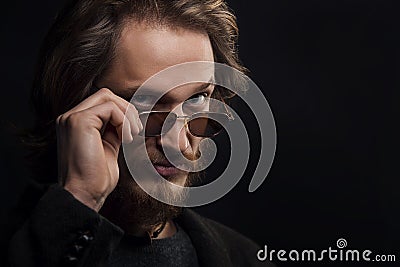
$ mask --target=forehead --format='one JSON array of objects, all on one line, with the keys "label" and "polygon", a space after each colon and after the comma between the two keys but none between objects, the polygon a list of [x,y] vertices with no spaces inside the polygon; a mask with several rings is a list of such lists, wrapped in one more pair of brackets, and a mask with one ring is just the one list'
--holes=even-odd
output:
[{"label": "forehead", "polygon": [[[208,35],[204,32],[197,31],[180,28],[174,28],[163,26],[150,26],[143,23],[130,22],[124,27],[119,41],[117,45],[115,58],[104,80],[106,85],[112,89],[118,94],[127,95],[128,93],[132,94],[133,89],[138,87],[150,77],[164,69],[178,64],[195,61],[214,61],[212,48]],[[209,70],[203,73],[199,73],[201,80],[205,79],[209,80],[212,74]],[[181,91],[183,87],[179,87]]]}]

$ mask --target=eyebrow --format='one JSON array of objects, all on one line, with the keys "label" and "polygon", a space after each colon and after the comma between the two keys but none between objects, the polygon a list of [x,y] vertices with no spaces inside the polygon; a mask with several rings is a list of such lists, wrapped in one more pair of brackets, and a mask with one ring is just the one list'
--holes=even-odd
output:
[{"label": "eyebrow", "polygon": [[[128,97],[133,95],[142,85],[137,85],[135,86],[126,88],[126,89],[122,91],[127,93],[123,93],[121,92],[124,96]],[[204,83],[198,87],[195,91],[201,91],[207,88],[212,84],[214,84],[214,76],[211,76],[208,82]],[[153,89],[149,88],[150,91]],[[189,82],[188,84],[190,84]],[[129,91],[129,95],[128,93]]]}]

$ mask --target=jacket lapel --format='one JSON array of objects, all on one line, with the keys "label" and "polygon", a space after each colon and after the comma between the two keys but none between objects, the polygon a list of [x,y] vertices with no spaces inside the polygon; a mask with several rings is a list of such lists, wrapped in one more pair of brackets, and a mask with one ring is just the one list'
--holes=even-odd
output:
[{"label": "jacket lapel", "polygon": [[229,254],[223,241],[215,230],[211,227],[206,218],[204,218],[190,209],[185,208],[180,216],[176,220],[179,225],[183,228],[190,238],[196,251],[198,257],[199,265],[202,266],[232,266],[230,259]]}]

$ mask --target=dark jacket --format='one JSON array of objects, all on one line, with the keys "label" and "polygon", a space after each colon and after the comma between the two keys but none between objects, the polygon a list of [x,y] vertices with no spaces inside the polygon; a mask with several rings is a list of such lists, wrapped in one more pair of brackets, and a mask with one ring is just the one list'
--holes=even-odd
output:
[{"label": "dark jacket", "polygon": [[[102,266],[119,243],[124,234],[123,230],[77,200],[70,193],[59,186],[52,186],[42,197],[25,223],[14,235],[9,245],[9,260],[11,266],[22,266],[26,267],[35,266]],[[190,238],[196,251],[200,266],[274,266],[270,263],[257,261],[257,252],[260,248],[255,243],[231,229],[212,220],[203,217],[189,209],[184,209],[183,213],[177,218],[177,223],[183,228]]]}]

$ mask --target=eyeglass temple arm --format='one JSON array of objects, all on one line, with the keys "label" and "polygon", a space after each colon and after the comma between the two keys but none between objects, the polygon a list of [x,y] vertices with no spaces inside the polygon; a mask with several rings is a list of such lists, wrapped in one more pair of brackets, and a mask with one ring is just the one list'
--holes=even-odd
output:
[{"label": "eyeglass temple arm", "polygon": [[224,105],[225,110],[228,116],[229,121],[230,120],[234,120],[234,117],[230,111],[228,110],[227,105],[225,102],[224,98],[222,97],[221,96],[221,101]]}]

